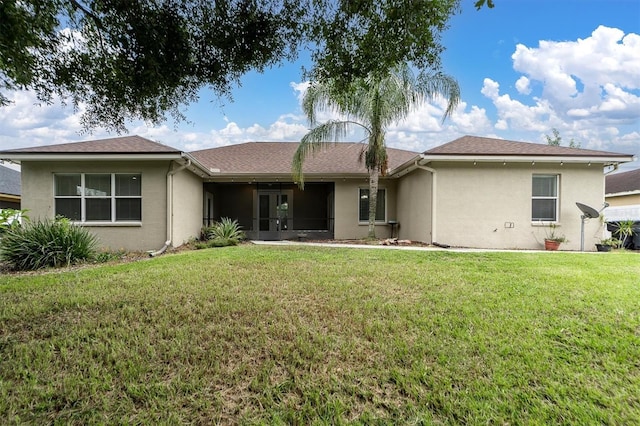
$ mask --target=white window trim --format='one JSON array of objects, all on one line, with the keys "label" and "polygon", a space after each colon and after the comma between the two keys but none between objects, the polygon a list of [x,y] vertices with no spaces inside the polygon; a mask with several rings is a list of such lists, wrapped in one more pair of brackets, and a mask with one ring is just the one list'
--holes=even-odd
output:
[{"label": "white window trim", "polygon": [[[81,217],[80,221],[74,219],[73,223],[80,224],[86,226],[140,226],[143,217],[142,186],[140,188],[141,196],[116,196],[116,175],[136,175],[142,177],[142,172],[120,172],[116,173],[100,172],[62,172],[60,173],[54,173],[53,185],[54,205],[54,214],[55,212],[55,199],[80,199]],[[140,199],[141,205],[141,220],[116,221],[116,199]],[[89,196],[85,194],[85,179],[86,175],[110,175],[111,192],[109,196]],[[110,201],[111,215],[111,220],[86,220],[86,199],[103,199],[107,197]],[[56,176],[64,176],[76,175],[80,175],[80,196],[60,196],[56,195]]]},{"label": "white window trim", "polygon": [[[377,192],[384,191],[385,202],[384,216],[383,220],[376,220],[375,223],[378,224],[386,224],[388,216],[388,199],[387,195],[388,191],[386,187],[380,185]],[[368,220],[364,221],[360,220],[360,204],[361,190],[369,190],[369,186],[362,186],[358,187],[357,194],[357,205],[358,225],[368,225]]]},{"label": "white window trim", "polygon": [[539,174],[532,174],[531,180],[532,182],[534,177],[554,177],[556,186],[555,196],[534,196],[532,192],[531,197],[531,214],[533,207],[533,200],[555,200],[555,220],[543,219],[535,219],[531,216],[531,223],[535,225],[536,224],[544,223],[546,227],[550,224],[559,224],[560,220],[559,214],[560,212],[560,174],[547,174],[541,173]]}]

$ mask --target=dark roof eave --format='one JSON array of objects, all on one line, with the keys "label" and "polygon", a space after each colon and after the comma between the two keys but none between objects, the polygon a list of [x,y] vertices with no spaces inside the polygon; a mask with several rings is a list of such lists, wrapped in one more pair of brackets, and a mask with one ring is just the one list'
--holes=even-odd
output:
[{"label": "dark roof eave", "polygon": [[[237,179],[242,181],[253,180],[263,180],[276,179],[288,182],[295,182],[291,174],[273,173],[254,173],[250,172],[234,173],[212,172],[205,180],[213,182],[218,179],[222,180]],[[348,178],[368,178],[368,173],[305,173],[304,178],[305,182],[324,180]],[[389,175],[384,177],[391,177]]]},{"label": "dark roof eave", "polygon": [[586,163],[590,162],[603,163],[621,163],[634,161],[633,155],[623,154],[591,155],[561,155],[539,154],[515,154],[511,153],[503,154],[484,154],[480,153],[474,154],[449,154],[439,154],[420,154],[421,160],[438,161],[486,161],[490,162],[495,161],[501,161],[504,159],[517,162],[539,161],[544,162],[557,162],[561,161],[578,163],[582,162]]},{"label": "dark roof eave", "polygon": [[622,154],[614,153],[603,155],[581,154],[558,154],[538,153],[534,154],[528,153],[472,153],[474,154],[466,153],[426,153],[422,156],[431,156],[435,157],[440,156],[454,156],[477,157],[493,157],[497,156],[512,157],[546,157],[551,158],[570,157],[575,158],[598,157],[624,158],[633,157],[629,154]]}]

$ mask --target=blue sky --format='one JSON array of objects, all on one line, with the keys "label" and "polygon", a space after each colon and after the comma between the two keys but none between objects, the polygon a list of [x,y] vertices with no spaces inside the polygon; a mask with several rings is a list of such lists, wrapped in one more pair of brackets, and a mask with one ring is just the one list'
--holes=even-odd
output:
[{"label": "blue sky", "polygon": [[[450,20],[450,28],[442,37],[447,49],[442,58],[443,70],[457,79],[462,89],[462,103],[451,119],[441,123],[443,100],[437,100],[421,108],[387,133],[388,146],[417,151],[423,151],[467,134],[543,143],[553,127],[557,128],[566,144],[572,138],[583,147],[640,155],[640,0],[495,0],[496,8],[476,11],[471,0],[463,0],[461,13]],[[308,55],[303,53],[297,62],[284,64],[261,73],[251,72],[242,79],[242,85],[233,91],[233,101],[213,98],[210,92],[203,90],[200,102],[186,107],[189,123],[169,122],[152,128],[142,123],[129,123],[130,133],[150,138],[187,151],[249,141],[277,140],[296,141],[306,132],[307,124],[301,113],[299,101],[305,87],[301,70],[308,63]],[[59,105],[35,107],[33,93],[12,94],[16,104],[0,110],[0,149],[6,149],[100,138],[113,136],[98,128],[92,135],[80,134],[79,115]],[[640,167],[637,161],[624,169]]]}]

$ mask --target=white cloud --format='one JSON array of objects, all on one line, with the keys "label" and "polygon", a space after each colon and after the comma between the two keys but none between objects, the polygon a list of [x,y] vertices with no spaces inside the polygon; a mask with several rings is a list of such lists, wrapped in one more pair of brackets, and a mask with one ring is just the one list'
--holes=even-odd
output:
[{"label": "white cloud", "polygon": [[[241,128],[234,122],[229,122],[225,128],[218,130],[212,130],[208,133],[204,134],[192,134],[187,138],[182,138],[182,144],[169,143],[174,146],[183,146],[185,150],[192,151],[228,145],[252,141],[299,141],[308,130],[307,127],[299,123],[299,119],[292,115],[287,114],[277,118],[279,119],[267,127],[264,127],[257,123],[245,128]],[[176,140],[175,133],[172,140]]]},{"label": "white cloud", "polygon": [[298,83],[296,82],[290,82],[290,87],[293,88],[293,89],[296,94],[299,104],[301,104],[304,96],[311,82],[307,81],[306,81]]},{"label": "white cloud", "polygon": [[500,85],[491,79],[485,78],[481,93],[491,99],[497,110],[499,119],[495,127],[500,130],[513,129],[532,131],[543,131],[555,126],[548,124],[555,121],[554,112],[546,100],[538,99],[534,98],[535,104],[530,106],[513,99],[508,94],[500,95]]},{"label": "white cloud", "polygon": [[547,100],[557,115],[567,117],[571,111],[570,117],[583,119],[594,117],[618,119],[622,117],[632,119],[640,114],[640,99],[631,92],[640,88],[640,36],[632,33],[626,35],[620,29],[598,26],[588,38],[562,42],[540,41],[538,47],[527,47],[519,43],[512,57],[515,70],[524,74],[515,86],[522,94],[523,79],[534,80],[541,83],[543,88],[542,97]]},{"label": "white cloud", "polygon": [[[516,81],[515,88],[520,96],[516,100],[508,93],[500,93],[500,83],[485,77],[481,93],[493,103],[497,114],[495,129],[513,135],[531,135],[528,139],[545,143],[544,134],[550,134],[552,128],[557,128],[567,144],[572,138],[584,148],[624,152],[640,152],[640,98],[638,94],[640,82],[640,37],[636,34],[625,34],[619,29],[599,26],[588,38],[562,42],[540,41],[538,47],[528,47],[518,43],[512,56],[514,70],[523,74]],[[531,97],[531,88],[533,84],[542,88],[541,94]]]},{"label": "white cloud", "polygon": [[491,130],[491,122],[487,116],[485,109],[477,106],[472,106],[470,112],[466,114],[466,103],[461,103],[459,107],[452,115],[451,120],[458,132],[465,134],[485,134]]},{"label": "white cloud", "polygon": [[525,76],[521,76],[516,82],[515,86],[519,93],[526,95],[529,95],[531,92],[530,84],[530,80]]},{"label": "white cloud", "polygon": [[490,99],[495,101],[499,96],[499,84],[496,82],[486,77],[483,82],[483,86],[481,90],[482,94]]}]

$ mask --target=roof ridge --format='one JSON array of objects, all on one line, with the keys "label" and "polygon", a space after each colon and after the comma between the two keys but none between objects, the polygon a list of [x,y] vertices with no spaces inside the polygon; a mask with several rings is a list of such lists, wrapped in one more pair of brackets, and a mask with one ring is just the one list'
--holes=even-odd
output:
[{"label": "roof ridge", "polygon": [[521,155],[528,156],[532,155],[539,156],[574,156],[578,157],[592,155],[623,157],[630,156],[627,154],[582,148],[561,146],[556,146],[539,143],[478,136],[465,135],[445,144],[437,146],[426,151],[422,154],[429,155],[457,155],[476,156],[491,155],[512,156]]},{"label": "roof ridge", "polygon": [[[236,147],[244,145],[255,144],[285,144],[290,145],[299,144],[299,141],[248,141],[244,142],[236,143],[214,147],[209,148],[205,148],[193,151],[189,151],[190,154],[197,153],[201,153],[207,151],[222,149],[232,147]],[[367,145],[363,142],[342,141],[336,142],[330,141],[326,144],[360,145]],[[413,153],[419,156],[420,152],[404,149],[392,147],[387,146],[386,148],[392,150],[402,152]]]},{"label": "roof ridge", "polygon": [[15,154],[43,153],[56,154],[89,153],[115,153],[119,154],[138,153],[182,152],[182,151],[163,143],[146,138],[139,135],[128,135],[92,140],[70,142],[32,147],[21,148],[4,151],[2,153]]}]

